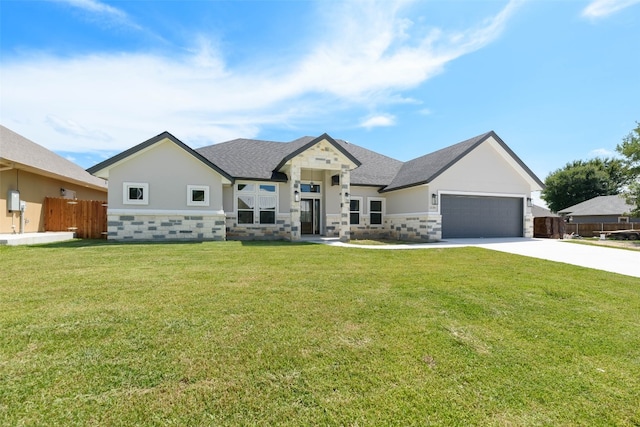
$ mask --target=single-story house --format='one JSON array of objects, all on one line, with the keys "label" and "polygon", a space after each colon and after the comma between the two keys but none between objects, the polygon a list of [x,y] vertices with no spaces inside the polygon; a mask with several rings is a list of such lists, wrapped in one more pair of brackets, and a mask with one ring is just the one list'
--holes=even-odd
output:
[{"label": "single-story house", "polygon": [[169,133],[164,132],[88,169],[95,176],[109,180],[108,209],[108,239],[277,239],[298,240],[307,235],[337,237],[344,241],[356,238],[387,238],[423,242],[462,237],[532,236],[531,192],[541,190],[545,185],[495,133],[491,131],[405,163],[325,134],[317,137],[303,137],[290,142],[237,139],[196,149],[192,149]]},{"label": "single-story house", "polygon": [[[22,223],[24,233],[45,231],[43,204],[46,197],[60,197],[73,199],[107,201],[107,184],[105,180],[91,175],[79,166],[1,125],[0,126],[0,233],[17,233]],[[24,205],[23,220],[21,223],[19,206],[14,206],[21,203]]]},{"label": "single-story house", "polygon": [[640,223],[640,218],[629,215],[633,210],[633,206],[627,203],[624,197],[620,195],[611,195],[609,196],[598,196],[577,204],[558,211],[558,213],[571,223],[581,224],[588,223]]}]

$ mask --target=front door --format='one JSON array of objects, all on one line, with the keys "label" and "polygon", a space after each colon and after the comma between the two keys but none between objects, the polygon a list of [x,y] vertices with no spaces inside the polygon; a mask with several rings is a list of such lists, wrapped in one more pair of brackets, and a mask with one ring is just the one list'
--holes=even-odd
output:
[{"label": "front door", "polygon": [[320,199],[302,199],[300,206],[301,234],[320,234]]}]

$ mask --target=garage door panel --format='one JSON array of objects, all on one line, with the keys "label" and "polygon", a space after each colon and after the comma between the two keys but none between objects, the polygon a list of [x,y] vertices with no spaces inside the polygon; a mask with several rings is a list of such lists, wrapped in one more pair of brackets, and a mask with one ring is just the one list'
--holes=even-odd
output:
[{"label": "garage door panel", "polygon": [[443,238],[506,237],[523,237],[523,204],[521,198],[451,195],[441,195],[442,233]]}]

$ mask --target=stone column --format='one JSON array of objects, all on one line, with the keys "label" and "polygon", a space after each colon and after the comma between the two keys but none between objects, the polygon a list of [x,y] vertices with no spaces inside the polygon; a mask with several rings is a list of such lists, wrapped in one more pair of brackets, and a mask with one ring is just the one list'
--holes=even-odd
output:
[{"label": "stone column", "polygon": [[302,196],[300,187],[301,171],[299,165],[295,164],[291,164],[289,180],[290,201],[291,199],[290,208],[290,222],[291,226],[290,235],[290,240],[295,241],[300,240],[301,236],[300,209],[300,201],[296,202],[294,195],[296,191]]},{"label": "stone column", "polygon": [[524,219],[524,233],[523,233],[525,238],[533,238],[534,236],[534,219],[532,214],[528,213],[526,213]]},{"label": "stone column", "polygon": [[346,196],[350,194],[350,172],[349,165],[341,165],[340,180],[341,189],[340,193],[341,197],[340,206],[340,216],[339,237],[340,241],[345,242],[350,241],[350,197]]}]

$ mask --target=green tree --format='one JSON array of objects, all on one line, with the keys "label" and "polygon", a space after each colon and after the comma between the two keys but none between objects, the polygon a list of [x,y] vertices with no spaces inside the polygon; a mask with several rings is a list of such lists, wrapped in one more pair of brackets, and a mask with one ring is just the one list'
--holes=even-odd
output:
[{"label": "green tree", "polygon": [[629,180],[629,185],[625,188],[624,193],[628,203],[635,206],[634,211],[631,213],[636,216],[640,216],[640,122],[636,122],[636,128],[631,131],[627,136],[623,138],[622,143],[615,148],[624,158],[623,162],[626,168]]},{"label": "green tree", "polygon": [[563,167],[549,174],[545,180],[546,189],[542,191],[541,197],[547,202],[550,209],[555,212],[597,196],[619,194],[622,188],[628,181],[628,175],[622,161],[618,159],[593,159],[586,161],[578,160],[568,163]]}]

